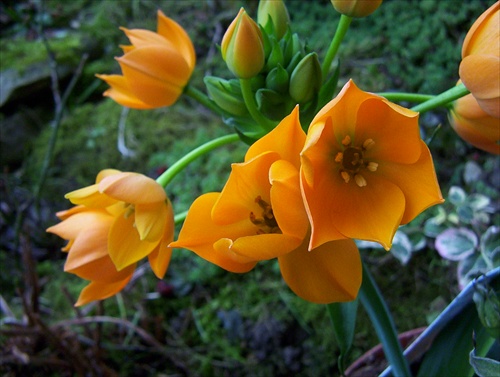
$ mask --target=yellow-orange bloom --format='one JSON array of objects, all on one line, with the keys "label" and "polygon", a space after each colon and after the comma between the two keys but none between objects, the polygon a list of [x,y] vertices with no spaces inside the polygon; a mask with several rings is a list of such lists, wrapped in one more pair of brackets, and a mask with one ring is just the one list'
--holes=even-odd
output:
[{"label": "yellow-orange bloom", "polygon": [[467,34],[462,47],[462,60],[459,69],[460,78],[464,84],[476,99],[480,107],[487,113],[493,117],[500,118],[500,1],[498,1],[487,10],[476,20]]},{"label": "yellow-orange bloom", "polygon": [[223,58],[231,72],[238,78],[247,79],[256,76],[263,68],[265,61],[265,56],[262,33],[256,22],[250,18],[242,7],[237,16],[232,22],[225,33],[221,43],[221,52]]},{"label": "yellow-orange bloom", "polygon": [[190,78],[195,66],[196,59],[194,47],[186,31],[174,21],[158,10],[158,19],[157,32],[141,29],[130,29],[122,28],[132,44],[128,46],[122,46],[125,55],[117,59],[124,75],[96,75],[107,83],[112,87],[103,93],[123,106],[138,109],[148,109],[169,106],[175,103],[182,93]]},{"label": "yellow-orange bloom", "polygon": [[69,241],[63,251],[69,251],[64,271],[71,272],[91,282],[82,292],[76,305],[82,305],[94,300],[102,300],[119,292],[129,281],[135,268],[136,262],[147,256],[152,269],[157,277],[162,278],[167,270],[171,255],[171,250],[167,245],[173,240],[174,224],[172,207],[162,187],[154,180],[137,173],[122,172],[110,169],[99,172],[95,184],[69,193],[65,197],[78,206],[57,214],[62,222],[46,230]]},{"label": "yellow-orange bloom", "polygon": [[243,163],[233,164],[230,176],[221,193],[208,193],[197,198],[190,209],[177,241],[173,242],[170,246],[190,249],[203,258],[229,271],[242,273],[251,270],[258,261],[278,258],[282,276],[290,288],[299,296],[309,301],[320,303],[351,300],[355,298],[361,283],[361,266],[359,253],[353,240],[345,239],[327,243],[308,252],[310,227],[301,195],[299,182],[300,154],[306,135],[301,128],[296,107],[277,127],[250,147]]},{"label": "yellow-orange bloom", "polygon": [[464,140],[474,146],[480,149],[493,154],[500,154],[500,118],[495,118],[484,112],[474,97],[470,94],[461,98],[456,101],[453,108],[450,113],[450,123],[459,136]]},{"label": "yellow-orange bloom", "polygon": [[340,13],[350,17],[354,17],[358,18],[365,17],[373,13],[381,4],[383,0],[330,0],[335,9]]},{"label": "yellow-orange bloom", "polygon": [[312,121],[302,153],[301,185],[312,230],[310,248],[318,247],[326,242],[347,237],[378,242],[389,250],[398,225],[408,222],[428,207],[443,202],[430,153],[425,143],[420,139],[417,113],[392,103],[382,97],[362,91],[350,80],[338,95],[321,110]]}]

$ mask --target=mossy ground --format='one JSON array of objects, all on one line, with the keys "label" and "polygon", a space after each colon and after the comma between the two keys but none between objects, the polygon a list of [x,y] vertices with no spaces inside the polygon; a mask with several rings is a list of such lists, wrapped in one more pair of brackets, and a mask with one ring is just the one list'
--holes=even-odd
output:
[{"label": "mossy ground", "polygon": [[[122,108],[112,101],[99,97],[105,87],[93,75],[118,68],[111,58],[119,53],[118,44],[125,44],[125,39],[117,27],[121,25],[154,29],[157,5],[186,27],[196,44],[199,68],[192,81],[201,88],[203,72],[224,72],[218,52],[211,47],[216,25],[227,27],[241,3],[226,2],[217,10],[211,2],[168,2],[130,1],[117,8],[115,1],[81,1],[75,2],[45,2],[46,26],[67,27],[71,21],[81,23],[80,32],[99,41],[105,54],[87,65],[79,87],[71,97],[59,133],[53,161],[42,197],[47,217],[37,217],[29,229],[39,228],[27,238],[35,252],[34,265],[38,276],[39,314],[44,322],[75,337],[83,352],[97,357],[97,361],[121,376],[199,375],[204,376],[337,375],[338,350],[325,307],[308,303],[293,295],[282,280],[276,262],[261,263],[251,273],[240,275],[227,273],[186,251],[176,251],[165,279],[158,281],[145,265],[125,291],[101,304],[93,304],[78,311],[71,306],[85,282],[63,272],[64,254],[58,250],[62,243],[56,237],[38,236],[48,226],[56,222],[53,212],[70,207],[63,195],[67,192],[92,183],[98,170],[109,167],[143,173],[155,177],[188,151],[210,139],[227,133],[229,129],[218,119],[191,101],[182,99],[175,107],[150,111],[128,111],[123,141],[131,155],[127,156],[117,146]],[[354,22],[340,53],[343,82],[352,76],[363,89],[377,91],[397,90],[437,93],[456,83],[461,40],[471,23],[492,1],[386,1],[374,16]],[[401,331],[426,325],[441,304],[449,302],[457,292],[454,264],[441,260],[430,244],[404,267],[387,252],[363,250],[362,255],[374,274]],[[228,176],[231,163],[242,161],[246,146],[241,143],[224,147],[194,162],[174,180],[168,191],[176,211],[183,212],[200,193],[220,190]],[[457,181],[465,162],[472,156],[481,162],[487,160],[484,155],[468,147],[449,130],[444,111],[427,116],[422,133],[431,133],[437,123],[446,123],[431,145],[439,177],[445,187]],[[295,31],[307,39],[310,47],[323,55],[338,20],[328,1],[320,2],[287,1]],[[1,329],[10,329],[7,319],[21,319],[24,312],[19,287],[26,293],[31,289],[21,251],[26,252],[26,243],[3,244],[0,253],[2,294],[13,316],[4,311]],[[20,168],[3,176],[3,185],[28,192],[38,177],[51,131],[48,124],[40,134]],[[367,316],[360,310],[351,361],[378,342]],[[161,351],[128,327],[109,322],[62,326],[69,319],[106,316],[143,328],[163,346]],[[70,375],[71,367],[0,364],[6,374],[27,373],[34,375]],[[42,336],[31,351],[35,355],[58,357],[64,353]],[[36,15],[18,8],[18,14],[27,16],[10,27],[20,35],[31,28]],[[25,55],[27,46],[3,48],[8,42],[5,38],[0,44],[12,65]],[[20,339],[9,331],[0,334],[6,352]],[[2,229],[15,226],[16,217],[10,213],[2,222]],[[256,1],[242,3],[255,10]]]}]

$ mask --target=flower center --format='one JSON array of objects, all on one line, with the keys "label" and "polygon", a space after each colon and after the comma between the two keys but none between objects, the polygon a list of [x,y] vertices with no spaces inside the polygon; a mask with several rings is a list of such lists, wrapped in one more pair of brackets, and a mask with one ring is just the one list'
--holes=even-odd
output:
[{"label": "flower center", "polygon": [[255,202],[261,207],[262,211],[261,217],[256,217],[255,212],[250,212],[249,218],[252,223],[258,227],[257,234],[281,233],[281,231],[274,216],[273,211],[271,205],[262,199],[261,196],[256,196]]},{"label": "flower center", "polygon": [[345,183],[350,182],[352,178],[359,187],[363,187],[367,185],[367,182],[362,173],[365,169],[371,172],[375,172],[378,167],[378,163],[371,161],[367,161],[364,153],[372,148],[376,143],[371,139],[366,139],[361,146],[353,146],[351,139],[347,134],[342,141],[342,144],[344,148],[342,152],[337,153],[334,161],[341,165],[340,174]]}]

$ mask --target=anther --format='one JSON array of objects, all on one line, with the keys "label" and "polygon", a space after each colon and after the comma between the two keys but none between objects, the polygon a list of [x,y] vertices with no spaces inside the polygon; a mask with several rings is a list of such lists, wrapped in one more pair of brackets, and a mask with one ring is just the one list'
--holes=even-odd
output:
[{"label": "anther", "polygon": [[376,171],[378,167],[378,163],[374,162],[369,162],[366,167],[369,171],[374,172]]},{"label": "anther", "polygon": [[364,150],[368,150],[372,148],[375,144],[374,140],[370,138],[368,139],[367,139],[363,142],[362,146]]},{"label": "anther", "polygon": [[354,179],[356,183],[359,187],[363,187],[367,186],[367,182],[365,178],[361,175],[360,174],[356,174],[354,177]]},{"label": "anther", "polygon": [[335,158],[335,162],[339,163],[342,162],[343,158],[343,154],[342,152],[338,152]]},{"label": "anther", "polygon": [[346,135],[342,141],[342,144],[345,146],[349,146],[351,143],[351,139],[349,135]]},{"label": "anther", "polygon": [[341,171],[340,173],[342,178],[343,178],[344,182],[347,183],[349,182],[351,177],[349,173],[345,171]]}]

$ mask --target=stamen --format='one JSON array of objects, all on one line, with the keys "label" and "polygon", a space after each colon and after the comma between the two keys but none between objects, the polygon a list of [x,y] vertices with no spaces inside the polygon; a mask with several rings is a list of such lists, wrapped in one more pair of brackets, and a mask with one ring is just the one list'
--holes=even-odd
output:
[{"label": "stamen", "polygon": [[356,174],[354,177],[354,179],[356,183],[359,187],[363,187],[367,186],[367,182],[365,178],[360,174]]},{"label": "stamen", "polygon": [[369,162],[367,166],[366,167],[369,171],[374,172],[376,171],[378,167],[378,163],[374,162]]},{"label": "stamen", "polygon": [[345,146],[349,146],[351,143],[351,139],[349,135],[346,135],[342,141],[342,144]]},{"label": "stamen", "polygon": [[354,153],[353,156],[351,163],[354,166],[356,166],[360,161],[361,160],[360,155],[359,153]]},{"label": "stamen", "polygon": [[342,162],[343,158],[343,154],[342,152],[338,152],[335,158],[335,162],[339,163]]},{"label": "stamen", "polygon": [[345,171],[341,171],[340,173],[342,178],[343,178],[344,182],[347,183],[349,182],[351,177],[349,173]]},{"label": "stamen", "polygon": [[372,148],[375,144],[374,140],[370,138],[368,139],[367,139],[363,142],[362,146],[364,150],[368,150]]}]

